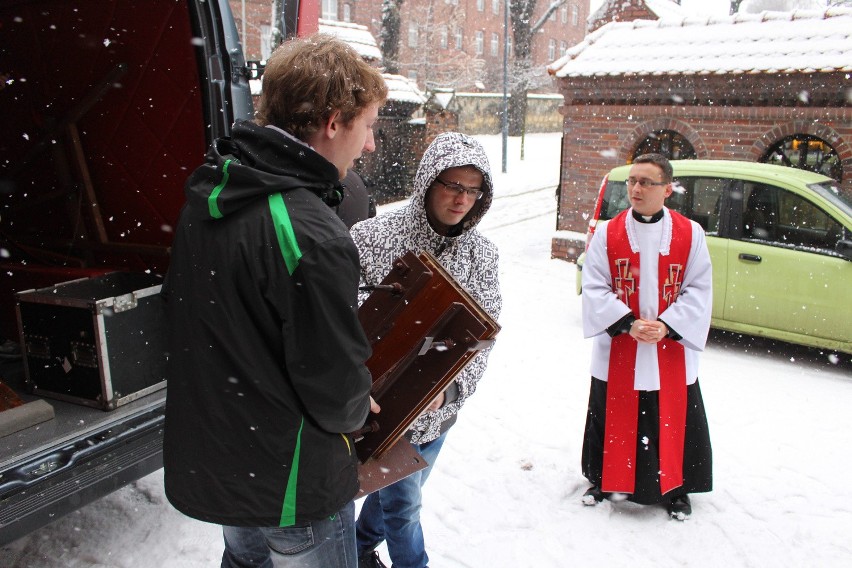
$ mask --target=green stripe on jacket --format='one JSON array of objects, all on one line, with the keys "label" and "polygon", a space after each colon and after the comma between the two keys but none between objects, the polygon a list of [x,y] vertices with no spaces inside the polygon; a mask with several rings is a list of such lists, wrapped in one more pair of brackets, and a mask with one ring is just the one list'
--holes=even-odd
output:
[{"label": "green stripe on jacket", "polygon": [[217,200],[219,195],[229,181],[229,175],[228,168],[232,160],[229,159],[225,161],[222,167],[223,176],[221,181],[213,190],[208,198],[208,205],[209,213],[212,218],[219,219],[223,217],[223,215],[218,206]]},{"label": "green stripe on jacket", "polygon": [[302,430],[304,425],[304,418],[303,416],[300,426],[293,455],[292,464],[286,487],[279,526],[282,527],[291,526],[296,523],[297,489],[298,491],[298,475],[300,456]]},{"label": "green stripe on jacket", "polygon": [[292,275],[296,269],[302,254],[297,241],[287,208],[281,193],[269,195],[268,199],[271,215],[272,215],[277,238],[281,252],[290,275]]}]

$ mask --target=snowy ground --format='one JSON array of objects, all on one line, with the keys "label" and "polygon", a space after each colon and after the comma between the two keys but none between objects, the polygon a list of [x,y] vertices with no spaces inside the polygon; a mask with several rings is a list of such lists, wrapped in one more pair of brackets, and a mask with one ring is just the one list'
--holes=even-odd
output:
[{"label": "snowy ground", "polygon": [[[714,332],[702,360],[700,375],[715,453],[715,491],[693,497],[694,517],[683,523],[669,520],[663,508],[605,503],[591,509],[579,501],[587,485],[580,473],[579,459],[588,389],[589,342],[581,338],[579,298],[574,294],[575,265],[550,258],[550,242],[555,226],[554,190],[558,176],[559,134],[528,135],[524,162],[519,161],[519,138],[510,138],[509,173],[501,174],[500,136],[480,137],[490,152],[499,197],[483,222],[483,231],[500,246],[504,310],[500,322],[503,328],[483,382],[452,431],[425,490],[424,524],[432,568],[695,567],[828,567],[852,565],[852,500],[849,404],[852,399],[852,360],[787,345]],[[162,472],[157,472],[0,550],[0,565],[11,568],[142,567],[172,568],[217,566],[222,548],[219,527],[188,519],[172,509],[162,494]]]}]

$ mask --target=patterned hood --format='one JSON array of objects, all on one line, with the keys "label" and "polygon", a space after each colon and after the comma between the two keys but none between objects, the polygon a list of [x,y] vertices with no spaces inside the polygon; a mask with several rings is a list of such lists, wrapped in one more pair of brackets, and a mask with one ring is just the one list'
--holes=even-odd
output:
[{"label": "patterned hood", "polygon": [[[499,282],[499,255],[497,247],[477,229],[477,225],[492,204],[493,188],[489,163],[483,148],[476,140],[459,133],[445,133],[438,136],[424,153],[414,181],[414,191],[410,202],[403,207],[379,215],[356,224],[351,228],[351,235],[359,251],[362,285],[379,285],[392,268],[395,260],[409,251],[416,252],[430,251],[460,285],[495,319],[499,318],[502,306]],[[483,175],[483,194],[462,222],[457,236],[444,236],[436,232],[428,222],[425,205],[426,192],[434,180],[444,169],[473,164]],[[420,416],[406,435],[412,443],[421,444],[434,440],[453,425],[460,409],[473,393],[486,368],[489,348],[477,354],[457,376],[447,391],[445,405],[435,411],[427,412]],[[365,300],[370,292],[362,291],[359,295],[359,304]]]},{"label": "patterned hood", "polygon": [[427,191],[437,176],[448,168],[471,165],[477,168],[483,175],[483,197],[477,201],[463,221],[461,233],[465,233],[477,225],[491,205],[493,197],[493,188],[489,161],[481,144],[476,140],[464,134],[456,132],[445,132],[436,137],[423,155],[414,180],[414,189],[410,205],[418,209],[423,221],[426,222],[425,200]]}]

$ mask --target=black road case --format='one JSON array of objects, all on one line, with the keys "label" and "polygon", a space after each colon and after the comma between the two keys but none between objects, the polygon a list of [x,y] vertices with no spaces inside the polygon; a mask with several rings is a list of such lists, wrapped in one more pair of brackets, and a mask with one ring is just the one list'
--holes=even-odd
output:
[{"label": "black road case", "polygon": [[165,387],[166,342],[164,305],[159,293],[162,282],[161,276],[142,273],[116,272],[100,276],[61,283],[53,287],[17,292],[17,313],[28,388],[35,394],[110,410]]}]

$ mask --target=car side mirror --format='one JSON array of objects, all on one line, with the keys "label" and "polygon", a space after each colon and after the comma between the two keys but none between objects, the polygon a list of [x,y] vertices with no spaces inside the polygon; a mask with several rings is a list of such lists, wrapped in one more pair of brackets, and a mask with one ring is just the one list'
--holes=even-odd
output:
[{"label": "car side mirror", "polygon": [[848,260],[852,260],[852,240],[843,239],[838,241],[835,247],[836,252],[837,252]]}]

